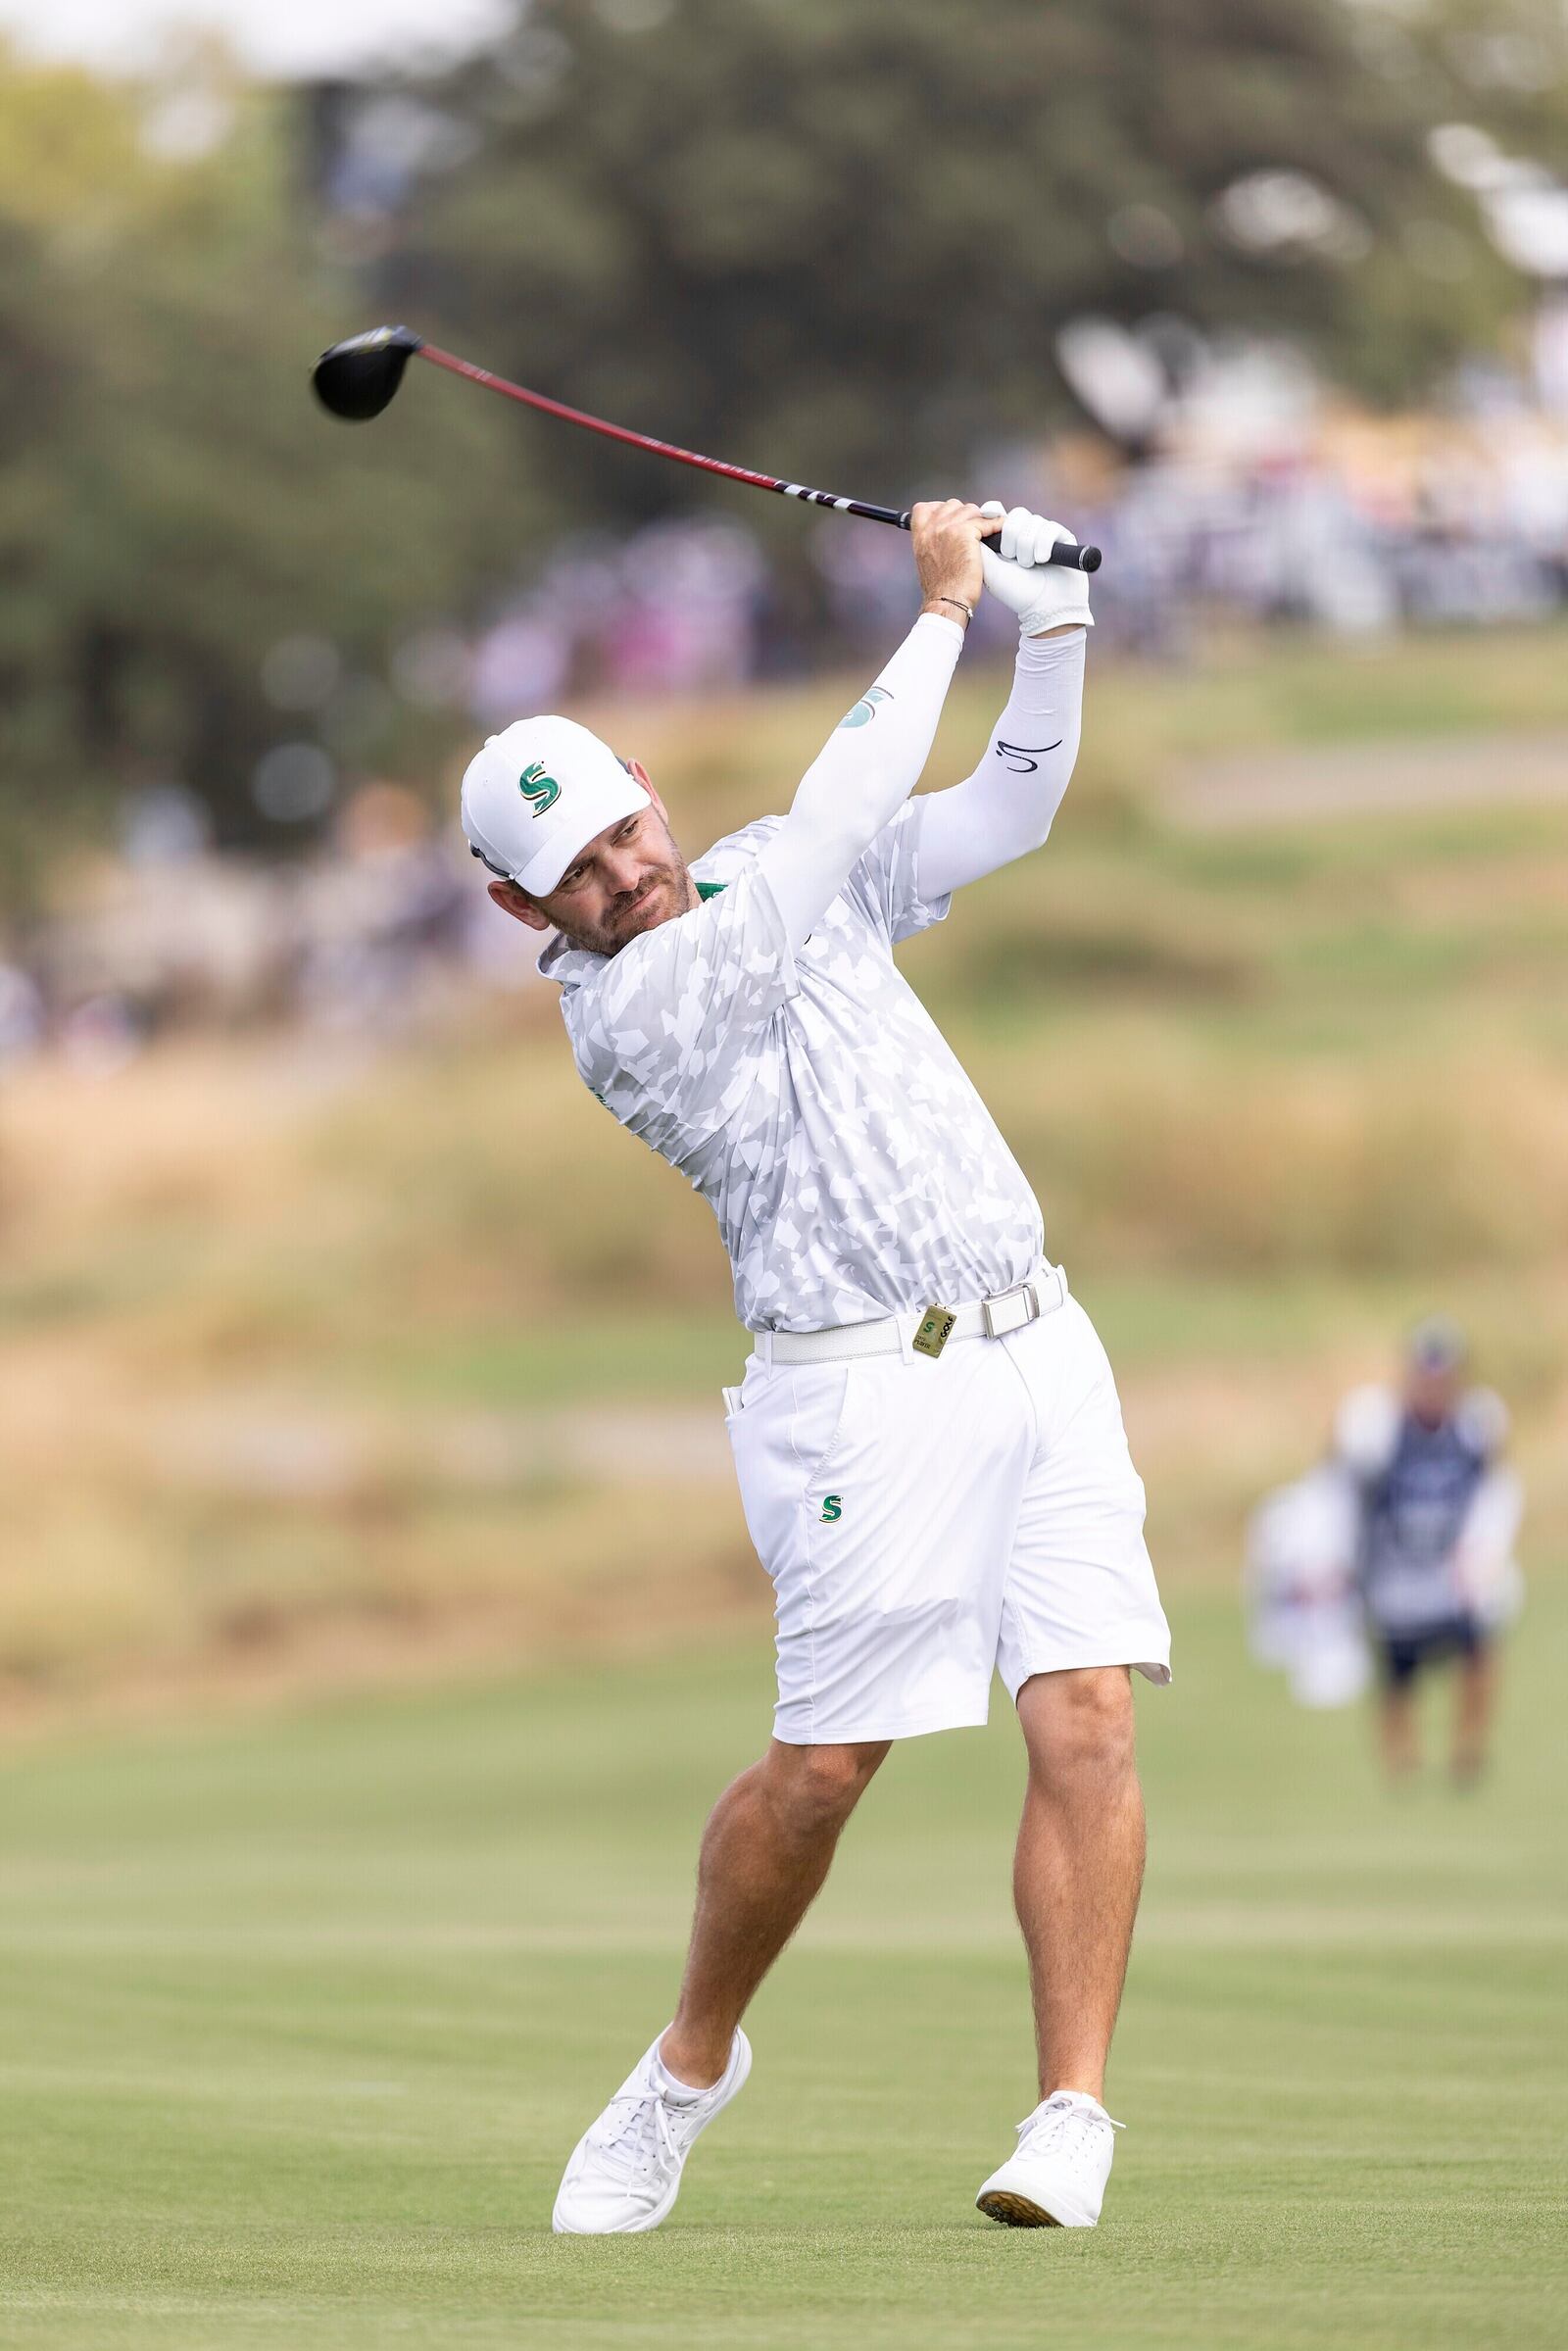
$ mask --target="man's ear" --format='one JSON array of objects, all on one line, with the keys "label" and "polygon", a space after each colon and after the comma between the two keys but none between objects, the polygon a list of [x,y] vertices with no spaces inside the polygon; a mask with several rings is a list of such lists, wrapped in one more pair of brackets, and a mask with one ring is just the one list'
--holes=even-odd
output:
[{"label": "man's ear", "polygon": [[625,762],[631,775],[649,795],[650,800],[656,811],[668,828],[667,811],[647,770],[640,760],[633,759]]},{"label": "man's ear", "polygon": [[503,910],[530,928],[545,931],[553,927],[548,917],[517,884],[509,879],[496,878],[488,883],[487,888],[489,897]]}]

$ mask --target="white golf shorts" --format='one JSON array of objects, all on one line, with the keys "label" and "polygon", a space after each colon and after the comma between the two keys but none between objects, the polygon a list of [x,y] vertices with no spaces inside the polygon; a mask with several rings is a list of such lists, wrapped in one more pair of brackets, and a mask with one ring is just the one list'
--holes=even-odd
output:
[{"label": "white golf shorts", "polygon": [[1169,1682],[1170,1638],[1144,1537],[1145,1491],[1131,1460],[1110,1365],[1087,1313],[1069,1297],[1054,1311],[1004,1337],[953,1340],[935,1360],[907,1351],[854,1360],[771,1365],[754,1352],[740,1388],[725,1390],[727,1420],[749,1532],[775,1590],[778,1680],[775,1737],[790,1745],[874,1741],[985,1723],[994,1670],[1013,1696],[1034,1674],[1126,1664],[1159,1684]]}]

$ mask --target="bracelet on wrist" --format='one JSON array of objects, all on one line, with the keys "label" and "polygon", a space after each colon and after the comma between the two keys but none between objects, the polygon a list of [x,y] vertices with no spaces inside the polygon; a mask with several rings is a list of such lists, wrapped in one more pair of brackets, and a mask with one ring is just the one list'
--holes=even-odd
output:
[{"label": "bracelet on wrist", "polygon": [[965,601],[945,595],[939,595],[937,601],[962,612],[965,616],[965,626],[974,619],[974,608]]}]

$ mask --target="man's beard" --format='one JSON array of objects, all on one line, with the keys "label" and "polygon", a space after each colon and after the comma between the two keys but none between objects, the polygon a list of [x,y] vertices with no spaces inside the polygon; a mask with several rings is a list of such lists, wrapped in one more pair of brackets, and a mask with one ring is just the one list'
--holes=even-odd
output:
[{"label": "man's beard", "polygon": [[677,847],[670,843],[670,861],[646,874],[635,900],[628,898],[621,906],[612,905],[605,925],[578,928],[564,919],[556,925],[573,947],[611,957],[635,937],[690,909],[693,894],[688,868]]}]

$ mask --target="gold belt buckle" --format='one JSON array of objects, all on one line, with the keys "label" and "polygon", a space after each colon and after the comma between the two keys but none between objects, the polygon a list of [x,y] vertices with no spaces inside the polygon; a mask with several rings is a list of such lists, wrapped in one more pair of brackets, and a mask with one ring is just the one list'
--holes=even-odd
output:
[{"label": "gold belt buckle", "polygon": [[911,1342],[914,1350],[934,1359],[940,1356],[956,1322],[956,1312],[934,1301],[925,1309],[918,1329]]}]

